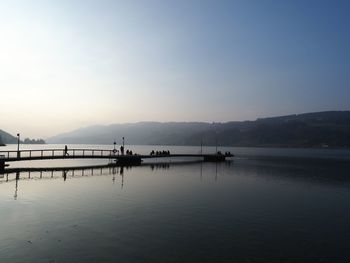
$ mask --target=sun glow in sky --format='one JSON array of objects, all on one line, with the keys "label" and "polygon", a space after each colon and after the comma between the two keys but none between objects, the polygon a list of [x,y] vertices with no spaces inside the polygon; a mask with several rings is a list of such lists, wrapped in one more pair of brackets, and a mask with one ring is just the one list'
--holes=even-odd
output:
[{"label": "sun glow in sky", "polygon": [[34,1],[10,1],[0,1],[0,128],[13,134],[20,132],[25,136],[36,137],[46,137],[88,125],[143,121],[222,121],[252,119],[259,117],[316,111],[350,109],[350,27],[349,6],[348,1],[203,1],[196,0],[176,1],[159,0],[121,1]]}]

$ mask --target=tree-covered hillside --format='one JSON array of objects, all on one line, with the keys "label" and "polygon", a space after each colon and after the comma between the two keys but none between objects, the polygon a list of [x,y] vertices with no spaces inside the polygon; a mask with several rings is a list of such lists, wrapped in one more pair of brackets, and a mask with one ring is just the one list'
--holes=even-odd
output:
[{"label": "tree-covered hillside", "polygon": [[6,132],[0,129],[0,145],[1,143],[5,144],[8,143],[12,144],[10,143],[15,143],[17,142],[17,138]]},{"label": "tree-covered hillside", "polygon": [[126,138],[128,144],[196,145],[200,145],[201,141],[206,145],[211,145],[240,146],[292,147],[350,147],[350,111],[334,111],[330,112],[309,113],[269,118],[264,118],[253,121],[218,123],[188,122],[171,122],[167,123],[151,122],[145,122],[126,124],[115,124],[107,126],[94,126],[79,129],[75,131],[58,135],[47,140],[51,143],[85,143],[110,144],[115,140],[120,141],[123,136]]}]

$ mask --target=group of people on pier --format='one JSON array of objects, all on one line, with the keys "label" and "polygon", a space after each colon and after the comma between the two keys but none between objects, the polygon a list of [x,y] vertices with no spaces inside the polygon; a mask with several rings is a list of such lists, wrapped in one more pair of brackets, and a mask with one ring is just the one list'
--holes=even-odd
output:
[{"label": "group of people on pier", "polygon": [[[134,154],[132,150],[128,150],[128,148],[125,152],[125,155],[138,155],[136,154],[135,152]],[[125,151],[124,147],[125,146],[120,146],[120,151],[121,155],[124,155],[124,149]],[[117,149],[116,151],[118,154],[119,156],[119,152]]]},{"label": "group of people on pier", "polygon": [[[230,151],[227,151],[223,154],[226,156],[231,156],[232,155]],[[221,151],[217,151],[217,155],[223,155]]]},{"label": "group of people on pier", "polygon": [[[133,151],[131,150],[126,150],[126,155],[133,155]],[[134,155],[137,155],[135,152]]]},{"label": "group of people on pier", "polygon": [[157,151],[152,150],[150,153],[150,155],[170,155],[170,151],[169,150]]},{"label": "group of people on pier", "polygon": [[[162,155],[162,156],[166,155],[170,155],[170,151],[168,150],[156,151],[152,150],[150,153],[151,156],[158,155]],[[126,150],[125,154],[128,155],[137,155],[136,153],[134,154],[132,150]],[[66,156],[70,155],[68,153],[68,148],[66,144],[64,150],[64,155]],[[121,155],[124,155],[124,145],[120,146],[120,151]],[[224,154],[226,156],[232,156],[231,152],[230,151],[226,151]],[[115,155],[117,152],[119,156],[119,151],[114,148],[113,152]],[[217,151],[217,155],[223,155],[223,153],[221,151]]]}]

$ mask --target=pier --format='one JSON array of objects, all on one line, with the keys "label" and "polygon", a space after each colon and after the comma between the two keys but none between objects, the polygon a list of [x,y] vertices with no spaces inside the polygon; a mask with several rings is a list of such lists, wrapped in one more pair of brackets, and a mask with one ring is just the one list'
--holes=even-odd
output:
[{"label": "pier", "polygon": [[144,159],[165,158],[189,158],[191,157],[202,158],[204,162],[222,162],[229,158],[234,156],[230,153],[222,154],[221,153],[211,154],[163,154],[165,153],[144,155],[136,154],[131,155],[129,154],[117,154],[116,150],[92,149],[71,149],[67,150],[63,149],[35,149],[37,150],[4,151],[0,151],[0,172],[4,171],[9,162],[44,160],[67,159],[104,159],[111,160],[120,165],[140,165]]}]

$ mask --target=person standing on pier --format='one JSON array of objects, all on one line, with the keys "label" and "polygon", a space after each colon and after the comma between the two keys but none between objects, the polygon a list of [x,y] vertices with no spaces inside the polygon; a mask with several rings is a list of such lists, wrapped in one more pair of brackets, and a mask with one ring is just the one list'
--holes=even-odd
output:
[{"label": "person standing on pier", "polygon": [[65,146],[64,152],[64,156],[70,155],[68,153],[68,148],[66,144]]}]

